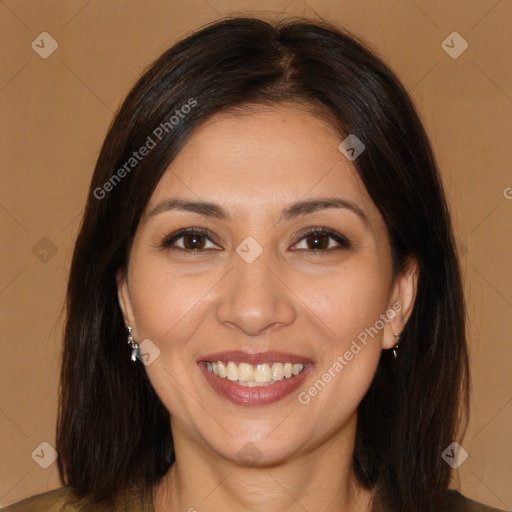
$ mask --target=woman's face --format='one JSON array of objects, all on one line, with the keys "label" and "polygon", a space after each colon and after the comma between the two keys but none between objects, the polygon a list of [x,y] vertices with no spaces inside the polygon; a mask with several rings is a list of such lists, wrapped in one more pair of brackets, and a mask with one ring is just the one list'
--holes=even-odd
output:
[{"label": "woman's face", "polygon": [[[127,273],[118,273],[119,296],[126,323],[132,326],[135,339],[141,344],[149,380],[170,413],[174,438],[188,439],[205,456],[219,455],[228,460],[257,464],[277,463],[334,444],[353,435],[357,408],[372,380],[382,351],[395,345],[394,332],[401,332],[410,311],[415,291],[414,273],[393,278],[390,247],[385,224],[352,165],[338,149],[342,140],[331,124],[294,106],[281,106],[244,115],[218,114],[197,130],[165,173],[149,201],[133,243]],[[175,200],[215,204],[183,208]],[[194,228],[205,232],[200,234],[177,232]],[[327,206],[320,200],[338,201],[338,207]]]}]

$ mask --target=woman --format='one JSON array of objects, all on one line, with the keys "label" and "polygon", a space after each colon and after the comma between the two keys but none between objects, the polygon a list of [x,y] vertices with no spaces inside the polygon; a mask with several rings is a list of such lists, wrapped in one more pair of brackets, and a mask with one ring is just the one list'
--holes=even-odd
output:
[{"label": "woman", "polygon": [[357,39],[325,23],[291,20],[273,25],[254,18],[229,18],[210,25],[173,46],[150,67],[129,94],[106,137],[92,180],[88,202],[76,244],[69,281],[57,435],[58,466],[64,487],[21,501],[6,510],[269,511],[320,510],[418,512],[494,510],[448,490],[452,467],[446,460],[462,457],[453,443],[464,426],[468,402],[468,371],[463,294],[448,209],[430,144],[412,102],[394,74]]}]

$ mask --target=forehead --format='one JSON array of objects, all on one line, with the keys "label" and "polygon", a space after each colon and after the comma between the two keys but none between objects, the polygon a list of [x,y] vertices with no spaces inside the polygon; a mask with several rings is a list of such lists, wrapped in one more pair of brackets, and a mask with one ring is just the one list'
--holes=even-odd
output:
[{"label": "forehead", "polygon": [[229,112],[217,114],[201,125],[191,136],[165,173],[156,188],[148,204],[147,211],[160,201],[172,196],[184,197],[193,200],[201,199],[220,202],[227,208],[236,210],[243,216],[245,210],[261,207],[268,211],[299,199],[330,196],[337,196],[357,203],[366,210],[368,217],[379,215],[364,186],[353,164],[337,149],[343,138],[332,124],[324,119],[296,106],[282,105],[274,107],[235,113]]}]

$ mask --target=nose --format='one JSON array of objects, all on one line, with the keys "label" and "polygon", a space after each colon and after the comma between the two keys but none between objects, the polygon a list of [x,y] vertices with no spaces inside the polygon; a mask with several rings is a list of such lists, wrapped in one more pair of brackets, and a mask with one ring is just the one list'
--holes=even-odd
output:
[{"label": "nose", "polygon": [[248,336],[260,336],[270,330],[292,324],[296,317],[296,309],[294,305],[295,295],[285,280],[283,272],[279,273],[279,263],[272,262],[266,250],[253,263],[248,263],[235,253],[233,257],[233,268],[222,281],[216,309],[217,318],[220,323],[230,327],[239,329]]}]

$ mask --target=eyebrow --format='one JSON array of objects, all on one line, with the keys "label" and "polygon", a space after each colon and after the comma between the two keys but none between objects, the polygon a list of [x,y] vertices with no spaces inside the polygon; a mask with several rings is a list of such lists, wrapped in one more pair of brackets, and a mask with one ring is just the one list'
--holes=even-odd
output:
[{"label": "eyebrow", "polygon": [[[330,208],[346,209],[356,214],[368,227],[369,223],[368,218],[361,208],[350,201],[340,198],[315,198],[317,199],[301,200],[291,204],[284,208],[278,221],[287,220],[319,211]],[[219,204],[206,201],[194,201],[175,198],[171,198],[162,201],[155,206],[147,216],[149,218],[153,217],[160,213],[173,210],[192,212],[204,216],[224,220],[233,220],[230,214]]]}]

